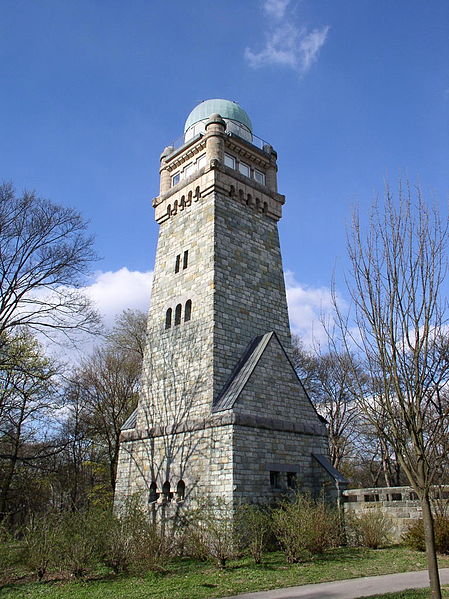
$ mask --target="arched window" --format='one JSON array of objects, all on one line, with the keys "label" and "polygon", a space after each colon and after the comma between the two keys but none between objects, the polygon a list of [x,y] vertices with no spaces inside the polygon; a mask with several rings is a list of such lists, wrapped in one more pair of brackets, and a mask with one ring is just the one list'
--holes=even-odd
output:
[{"label": "arched window", "polygon": [[190,321],[191,317],[192,305],[192,303],[190,299],[186,302],[185,306],[184,315],[184,320],[185,322]]},{"label": "arched window", "polygon": [[173,206],[172,215],[176,215],[177,214],[178,206],[178,202],[176,199]]},{"label": "arched window", "polygon": [[263,204],[263,213],[266,214],[268,213],[268,204],[269,203],[265,202]]},{"label": "arched window", "polygon": [[249,194],[247,195],[246,204],[249,206],[253,205],[252,204],[252,198],[251,194]]},{"label": "arched window", "polygon": [[180,200],[180,209],[181,211],[184,210],[185,204],[185,196],[183,195]]},{"label": "arched window", "polygon": [[170,216],[171,214],[171,204],[168,204],[167,209],[167,215]]},{"label": "arched window", "polygon": [[235,189],[233,185],[231,185],[230,188],[229,195],[230,197],[234,197],[235,193]]},{"label": "arched window", "polygon": [[172,319],[172,308],[168,308],[166,312],[165,323],[165,329],[169,329],[171,327]]},{"label": "arched window", "polygon": [[156,482],[153,481],[150,486],[149,499],[149,503],[153,503],[156,502],[159,497],[159,495],[157,492],[157,486]]},{"label": "arched window", "polygon": [[177,500],[180,501],[184,500],[185,498],[185,484],[183,480],[180,480],[177,485],[176,496],[177,494]]},{"label": "arched window", "polygon": [[260,199],[258,198],[256,198],[256,210],[259,211],[260,211]]},{"label": "arched window", "polygon": [[201,195],[200,191],[200,187],[198,185],[195,190],[195,201],[198,201]]},{"label": "arched window", "polygon": [[192,191],[189,191],[188,194],[188,198],[185,205],[190,206],[192,202],[192,195],[193,197]]},{"label": "arched window", "polygon": [[175,312],[175,317],[174,324],[175,326],[180,324],[181,322],[182,305],[180,304],[179,303],[176,307]]},{"label": "arched window", "polygon": [[173,494],[170,491],[170,485],[169,481],[165,481],[162,487],[162,493],[164,501],[168,501],[172,498]]}]

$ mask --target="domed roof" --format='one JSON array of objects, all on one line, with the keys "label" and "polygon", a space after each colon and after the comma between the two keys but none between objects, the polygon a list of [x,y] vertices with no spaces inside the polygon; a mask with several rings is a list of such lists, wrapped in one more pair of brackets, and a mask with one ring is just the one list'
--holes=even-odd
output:
[{"label": "domed roof", "polygon": [[192,110],[187,119],[185,124],[184,131],[185,132],[193,125],[208,118],[213,114],[219,113],[224,119],[228,119],[243,124],[252,134],[252,123],[246,111],[236,102],[223,99],[210,99],[204,101],[199,104]]}]

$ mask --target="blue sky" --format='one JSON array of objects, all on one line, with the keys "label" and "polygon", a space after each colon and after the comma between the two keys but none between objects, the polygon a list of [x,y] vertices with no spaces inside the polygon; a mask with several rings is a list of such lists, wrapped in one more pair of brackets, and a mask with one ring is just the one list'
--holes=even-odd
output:
[{"label": "blue sky", "polygon": [[2,89],[0,96],[0,177],[56,201],[76,207],[89,221],[101,259],[90,292],[107,316],[123,306],[145,304],[157,237],[150,201],[158,192],[158,162],[163,147],[181,135],[185,118],[197,103],[208,98],[222,97],[238,101],[249,112],[256,134],[274,145],[279,155],[279,190],[288,197],[280,227],[285,270],[290,272],[288,279],[292,323],[295,329],[310,334],[310,324],[326,296],[334,268],[338,274],[345,268],[345,230],[354,205],[367,208],[387,177],[394,186],[399,176],[418,182],[443,205],[447,203],[449,187],[449,3],[445,0],[233,0],[218,3],[209,1],[106,0],[4,0],[0,5],[0,62]]}]

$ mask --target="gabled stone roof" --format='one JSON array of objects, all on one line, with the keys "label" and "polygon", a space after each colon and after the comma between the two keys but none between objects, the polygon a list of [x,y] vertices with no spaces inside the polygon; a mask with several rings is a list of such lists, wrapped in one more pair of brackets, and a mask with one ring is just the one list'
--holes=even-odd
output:
[{"label": "gabled stone roof", "polygon": [[245,351],[243,355],[232,372],[230,377],[221,391],[214,400],[212,408],[213,412],[223,411],[232,408],[249,379],[263,353],[272,337],[275,333],[273,331],[254,338]]},{"label": "gabled stone roof", "polygon": [[136,427],[137,417],[137,409],[135,409],[130,415],[122,426],[120,430],[125,431],[123,430],[128,430],[133,429]]}]

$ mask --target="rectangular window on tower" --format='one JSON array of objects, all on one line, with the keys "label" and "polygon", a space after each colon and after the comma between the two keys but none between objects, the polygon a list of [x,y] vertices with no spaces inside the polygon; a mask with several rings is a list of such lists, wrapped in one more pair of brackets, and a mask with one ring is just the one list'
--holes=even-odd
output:
[{"label": "rectangular window on tower", "polygon": [[185,167],[183,172],[184,176],[184,178],[187,178],[192,175],[195,170],[195,165],[194,163],[190,163]]},{"label": "rectangular window on tower", "polygon": [[240,173],[247,177],[250,177],[250,167],[246,164],[242,162],[239,162],[239,169]]},{"label": "rectangular window on tower", "polygon": [[254,178],[257,182],[262,184],[265,185],[265,174],[262,172],[255,169],[254,172]]},{"label": "rectangular window on tower", "polygon": [[204,154],[198,158],[196,162],[196,166],[198,170],[199,170],[205,166],[206,164],[206,155]]},{"label": "rectangular window on tower", "polygon": [[230,156],[230,155],[225,153],[224,160],[225,167],[226,166],[230,168],[235,169],[235,161],[234,157]]},{"label": "rectangular window on tower", "polygon": [[177,184],[180,182],[181,176],[179,172],[172,176],[172,186],[178,185]]},{"label": "rectangular window on tower", "polygon": [[183,269],[186,269],[188,265],[188,250],[186,250],[185,252],[184,250],[183,261]]},{"label": "rectangular window on tower", "polygon": [[180,254],[176,256],[175,265],[175,273],[178,273],[180,269],[180,262],[181,256]]}]

